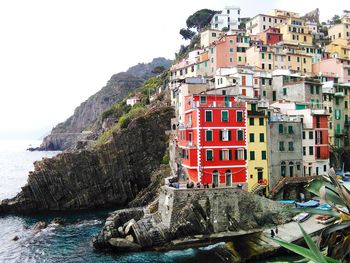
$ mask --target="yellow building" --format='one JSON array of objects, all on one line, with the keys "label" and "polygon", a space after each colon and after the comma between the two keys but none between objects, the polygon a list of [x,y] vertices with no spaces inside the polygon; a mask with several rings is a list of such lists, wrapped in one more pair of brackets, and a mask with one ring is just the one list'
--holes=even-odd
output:
[{"label": "yellow building", "polygon": [[329,53],[330,53],[331,57],[335,58],[346,59],[350,59],[350,49],[349,40],[338,38],[325,47],[325,51]]},{"label": "yellow building", "polygon": [[246,65],[254,66],[258,67],[258,68],[266,71],[269,72],[273,71],[275,69],[274,64],[275,60],[274,56],[274,52],[272,51],[270,46],[264,45],[260,45],[262,46],[253,46],[247,49],[246,52]]},{"label": "yellow building", "polygon": [[224,34],[221,30],[213,29],[208,29],[202,32],[201,31],[200,38],[200,45],[202,48],[209,47],[213,42],[217,40]]},{"label": "yellow building", "polygon": [[312,36],[309,29],[305,24],[305,20],[300,18],[288,18],[286,22],[277,26],[280,30],[280,33],[284,34],[283,35],[283,40],[285,43],[306,44],[311,45],[312,43]]},{"label": "yellow building", "polygon": [[253,101],[248,103],[248,113],[247,130],[248,152],[248,191],[255,192],[255,193],[268,191],[268,183],[269,169],[268,165],[269,161],[268,153],[267,120],[266,111],[258,109],[258,101]]}]

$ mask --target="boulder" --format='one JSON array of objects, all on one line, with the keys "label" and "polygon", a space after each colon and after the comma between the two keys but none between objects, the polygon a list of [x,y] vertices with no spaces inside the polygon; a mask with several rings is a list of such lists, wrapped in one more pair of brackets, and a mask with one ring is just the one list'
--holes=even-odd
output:
[{"label": "boulder", "polygon": [[134,243],[122,238],[111,238],[108,242],[111,246],[120,251],[136,251],[141,250],[141,246],[135,243]]},{"label": "boulder", "polygon": [[47,223],[43,221],[39,221],[36,223],[35,224],[32,229],[35,231],[38,231],[46,228],[47,227]]}]

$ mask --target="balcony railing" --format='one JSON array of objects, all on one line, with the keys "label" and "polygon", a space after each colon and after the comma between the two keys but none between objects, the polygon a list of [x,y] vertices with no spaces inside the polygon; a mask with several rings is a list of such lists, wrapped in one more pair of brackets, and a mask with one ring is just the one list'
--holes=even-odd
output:
[{"label": "balcony railing", "polygon": [[192,108],[245,108],[245,102],[234,102],[228,101],[230,102],[214,102],[205,104],[201,104],[198,102],[196,102],[192,103]]}]

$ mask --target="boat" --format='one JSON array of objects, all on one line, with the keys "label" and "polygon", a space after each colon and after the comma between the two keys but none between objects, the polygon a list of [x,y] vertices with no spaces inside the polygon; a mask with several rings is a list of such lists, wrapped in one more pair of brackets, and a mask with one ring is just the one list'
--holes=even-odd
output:
[{"label": "boat", "polygon": [[331,210],[332,208],[329,204],[325,203],[325,204],[320,205],[316,208],[318,209],[323,210]]},{"label": "boat", "polygon": [[300,223],[305,221],[311,217],[311,214],[304,212],[302,213],[301,213],[297,215],[294,218],[293,216],[293,221],[295,221]]},{"label": "boat", "polygon": [[277,202],[290,204],[294,204],[295,202],[295,200],[277,200]]},{"label": "boat", "polygon": [[319,206],[319,201],[314,200],[310,200],[306,202],[296,202],[296,205],[299,207],[315,207]]},{"label": "boat", "polygon": [[336,220],[336,218],[332,216],[326,216],[322,215],[324,216],[320,215],[322,216],[317,216],[315,219],[317,223],[323,224],[327,224],[332,222]]}]

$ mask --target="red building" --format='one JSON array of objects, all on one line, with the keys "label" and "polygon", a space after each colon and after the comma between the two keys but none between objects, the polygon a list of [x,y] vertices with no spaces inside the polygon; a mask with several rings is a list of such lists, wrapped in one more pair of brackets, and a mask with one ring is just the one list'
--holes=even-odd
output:
[{"label": "red building", "polygon": [[281,41],[282,41],[282,37],[283,35],[278,28],[272,28],[272,27],[267,29],[263,32],[258,34],[259,38],[263,41],[264,44],[270,45],[275,44]]},{"label": "red building", "polygon": [[328,138],[328,115],[326,114],[314,114],[313,117],[313,127],[315,131],[315,157],[316,161],[319,160],[329,159],[330,157],[330,150]]},{"label": "red building", "polygon": [[246,136],[246,102],[236,102],[234,96],[205,94],[185,96],[184,115],[184,124],[179,126],[178,135],[178,146],[181,154],[181,164],[186,175],[190,181],[217,186],[236,186],[241,183],[246,188],[247,180],[247,170],[246,151],[247,147]]}]

